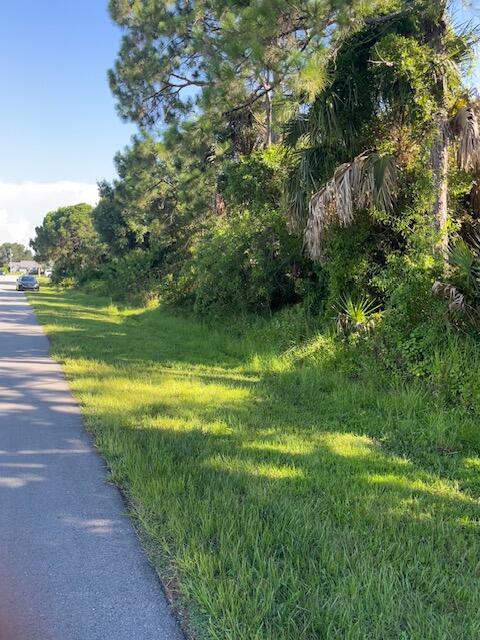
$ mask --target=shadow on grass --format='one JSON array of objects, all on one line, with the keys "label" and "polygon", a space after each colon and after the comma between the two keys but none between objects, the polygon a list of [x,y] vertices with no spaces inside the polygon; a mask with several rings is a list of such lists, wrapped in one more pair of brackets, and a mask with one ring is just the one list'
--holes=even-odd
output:
[{"label": "shadow on grass", "polygon": [[[80,293],[67,295],[63,293],[50,294],[41,292],[30,298],[40,321],[51,326],[50,331],[56,335],[58,349],[72,346],[61,340],[62,329],[70,333],[72,324],[76,330],[89,334],[89,342],[83,345],[85,356],[93,358],[100,357],[111,363],[118,361],[148,364],[150,362],[159,363],[182,362],[208,366],[215,364],[220,367],[234,367],[240,365],[239,358],[244,355],[230,337],[225,338],[220,333],[212,336],[212,332],[204,325],[193,325],[181,315],[165,312],[160,314],[159,310],[132,310],[126,312],[113,307],[116,312],[112,313],[112,308],[100,299],[95,299],[95,305],[91,306],[84,303],[91,299]],[[121,331],[115,335],[114,326],[121,326]],[[211,337],[218,347],[212,350]]]},{"label": "shadow on grass", "polygon": [[132,318],[87,305],[87,298],[78,295],[62,298],[59,311],[42,295],[34,300],[41,320],[54,327],[52,333],[54,352],[69,361],[67,372],[83,405],[85,415],[112,469],[113,478],[127,491],[146,530],[178,573],[183,594],[201,610],[213,636],[250,640],[292,640],[298,638],[473,638],[480,634],[478,575],[478,503],[451,482],[467,480],[461,471],[466,452],[444,457],[434,448],[444,434],[428,434],[431,406],[421,394],[407,391],[405,396],[348,380],[331,368],[292,368],[271,373],[249,370],[249,352],[228,335],[214,334],[206,327],[162,311],[136,312]]},{"label": "shadow on grass", "polygon": [[[163,427],[115,427],[97,432],[102,448],[112,463],[113,476],[132,496],[139,518],[177,567],[184,595],[199,604],[218,637],[306,638],[347,637],[354,624],[359,638],[398,637],[398,631],[407,628],[412,638],[463,638],[478,634],[476,612],[480,603],[476,571],[479,550],[478,504],[431,474],[420,471],[412,464],[385,454],[367,438],[327,431],[307,443],[300,432],[297,438],[248,429],[216,434],[184,422],[181,429],[169,428],[164,417]],[[325,629],[336,630],[331,636],[325,635]]]},{"label": "shadow on grass", "polygon": [[[253,347],[245,349],[240,340],[227,334],[216,333],[206,326],[162,310],[134,310],[133,315],[112,314],[112,308],[101,299],[93,299],[81,293],[41,293],[32,298],[41,321],[51,324],[55,351],[61,359],[78,357],[95,362],[95,377],[122,379],[127,368],[132,368],[125,386],[129,384],[132,376],[146,384],[152,383],[152,397],[162,375],[167,375],[191,381],[197,379],[203,384],[198,390],[200,397],[207,384],[255,388],[255,412],[261,405],[270,429],[290,423],[296,428],[308,431],[326,428],[325,424],[337,431],[346,431],[369,436],[382,442],[386,449],[413,460],[429,472],[433,471],[460,482],[464,457],[478,454],[480,450],[480,432],[472,428],[465,439],[452,432],[464,418],[441,410],[437,412],[442,420],[451,423],[441,434],[429,421],[434,411],[434,405],[418,388],[406,394],[401,390],[379,388],[378,381],[349,380],[337,372],[335,355],[325,367],[300,366],[273,373],[251,369],[249,363]],[[255,344],[255,356],[271,354],[271,345]],[[90,376],[89,367],[85,366],[75,372],[75,377]],[[210,398],[211,412],[214,416],[218,411],[218,398]],[[162,414],[161,402],[150,410],[153,416]],[[52,308],[50,299],[55,300],[59,307]],[[75,339],[77,334],[82,336],[81,341]],[[181,411],[178,405],[171,410]],[[189,412],[199,411],[194,406]],[[471,485],[471,474],[466,474]],[[480,492],[478,484],[474,489]]]},{"label": "shadow on grass", "polygon": [[[123,315],[99,298],[92,298],[81,293],[55,292],[42,292],[32,298],[41,321],[50,324],[56,352],[61,359],[80,356],[96,362],[96,376],[123,376],[125,368],[132,367],[136,377],[143,380],[169,374],[189,379],[198,378],[204,382],[242,386],[261,383],[257,390],[257,402],[267,397],[273,425],[285,422],[285,418],[303,429],[318,429],[320,421],[329,423],[335,430],[366,434],[381,441],[388,450],[410,458],[426,468],[459,480],[454,473],[462,467],[463,457],[480,453],[480,431],[472,426],[456,434],[457,423],[465,422],[465,417],[440,409],[435,413],[435,404],[418,387],[405,394],[403,390],[381,388],[378,381],[350,380],[337,371],[342,355],[333,355],[328,362],[315,367],[303,364],[270,374],[267,369],[250,368],[251,355],[262,357],[272,355],[272,346],[264,343],[245,346],[240,339],[164,310],[135,310]],[[438,434],[438,425],[430,424],[433,413],[441,421],[450,423]],[[74,375],[89,375],[87,366]],[[52,299],[59,305],[54,308],[50,305]],[[75,334],[82,335],[81,341],[75,339]]]}]

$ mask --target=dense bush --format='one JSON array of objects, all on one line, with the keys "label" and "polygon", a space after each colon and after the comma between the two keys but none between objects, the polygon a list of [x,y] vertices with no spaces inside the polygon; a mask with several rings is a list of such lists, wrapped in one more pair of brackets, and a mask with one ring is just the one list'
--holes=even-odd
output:
[{"label": "dense bush", "polygon": [[239,159],[226,162],[218,179],[219,190],[225,200],[227,207],[246,208],[268,206],[277,208],[282,198],[284,181],[287,169],[287,155],[284,147],[277,145],[273,145],[267,149],[255,152],[248,156],[243,156]]},{"label": "dense bush", "polygon": [[226,312],[273,311],[297,301],[296,283],[300,275],[302,262],[300,239],[288,233],[285,217],[279,210],[263,207],[253,211],[246,209],[215,221],[205,235],[200,238],[193,250],[191,269],[191,280],[195,296],[194,309],[201,314],[210,312],[219,313]]},{"label": "dense bush", "polygon": [[107,295],[116,300],[139,304],[145,304],[158,297],[159,289],[159,273],[155,264],[155,258],[154,253],[138,249],[130,252],[119,258],[115,258],[104,263],[97,271],[95,277],[88,278],[80,282],[81,286],[88,292],[100,295]]},{"label": "dense bush", "polygon": [[375,283],[375,279],[384,267],[389,248],[388,228],[374,222],[368,213],[364,212],[358,219],[352,227],[335,229],[330,233],[326,243],[325,258],[322,274],[327,294],[325,308],[330,311],[338,302],[342,296],[350,295],[356,298],[366,294],[380,302],[383,296],[379,288]]}]

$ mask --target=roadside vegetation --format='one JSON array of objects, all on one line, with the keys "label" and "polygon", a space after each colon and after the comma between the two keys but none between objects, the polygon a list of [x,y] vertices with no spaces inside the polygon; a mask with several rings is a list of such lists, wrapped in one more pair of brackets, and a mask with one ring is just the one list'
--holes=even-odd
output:
[{"label": "roadside vegetation", "polygon": [[122,30],[122,45],[109,77],[120,116],[138,124],[138,133],[116,158],[117,178],[100,182],[100,201],[94,208],[81,204],[49,212],[31,244],[38,260],[53,263],[52,286],[32,300],[83,406],[88,424],[150,540],[153,555],[171,591],[189,606],[191,628],[209,638],[239,640],[342,638],[460,639],[478,636],[478,541],[480,257],[480,102],[469,81],[479,35],[475,24],[460,24],[444,0],[364,0],[181,2],[110,0],[110,13]]},{"label": "roadside vegetation", "polygon": [[[162,309],[118,308],[105,299],[46,287],[30,298],[52,341],[53,356],[62,362],[98,446],[109,464],[112,480],[122,487],[148,540],[147,545],[170,594],[189,613],[187,620],[196,637],[238,640],[290,640],[298,638],[392,638],[427,639],[476,637],[480,634],[478,576],[480,551],[478,513],[480,446],[478,423],[465,406],[444,404],[438,389],[381,378],[376,363],[358,357],[332,337],[314,332],[290,349],[292,319],[289,315],[248,326],[214,326]],[[459,357],[453,345],[448,356]]]}]

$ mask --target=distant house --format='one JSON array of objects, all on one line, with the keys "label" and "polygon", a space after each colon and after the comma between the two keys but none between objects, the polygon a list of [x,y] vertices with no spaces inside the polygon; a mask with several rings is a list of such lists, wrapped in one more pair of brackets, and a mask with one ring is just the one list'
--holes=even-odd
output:
[{"label": "distant house", "polygon": [[16,262],[10,262],[10,271],[13,273],[31,273],[40,274],[42,271],[42,266],[35,261],[31,260],[24,260]]}]

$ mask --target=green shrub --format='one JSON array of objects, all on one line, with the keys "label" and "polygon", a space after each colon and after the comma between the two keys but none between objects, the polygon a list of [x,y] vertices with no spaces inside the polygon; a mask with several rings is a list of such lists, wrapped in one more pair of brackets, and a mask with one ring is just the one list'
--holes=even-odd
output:
[{"label": "green shrub", "polygon": [[56,280],[56,284],[60,287],[64,289],[68,289],[74,287],[76,284],[76,280],[72,277],[65,277]]},{"label": "green shrub", "polygon": [[219,190],[226,202],[227,208],[246,208],[268,206],[277,206],[282,196],[283,184],[286,168],[286,150],[282,147],[273,145],[266,150],[256,151],[248,156],[243,156],[239,159],[226,162],[218,181]]},{"label": "green shrub", "polygon": [[367,296],[379,303],[384,300],[385,296],[378,284],[378,279],[384,270],[390,253],[398,242],[395,231],[388,225],[373,219],[371,213],[366,211],[359,215],[354,224],[346,228],[332,228],[327,238],[325,250],[325,261],[322,276],[325,282],[325,310],[329,317],[336,315],[334,308],[343,296],[352,296],[355,300]]},{"label": "green shrub", "polygon": [[469,337],[461,336],[451,331],[444,336],[443,342],[434,352],[430,361],[429,380],[434,385],[436,392],[448,402],[458,404],[468,411],[478,413],[480,408],[480,358],[477,340]]},{"label": "green shrub", "polygon": [[82,287],[92,293],[98,295],[107,295],[118,301],[127,301],[132,304],[145,305],[159,296],[159,272],[153,252],[138,249],[134,249],[120,258],[114,258],[104,264],[97,272],[96,278],[86,280]]},{"label": "green shrub", "polygon": [[[274,311],[297,301],[296,282],[300,275],[303,263],[300,240],[288,233],[285,216],[277,210],[266,207],[254,211],[246,210],[235,212],[230,216],[216,220],[204,236],[200,238],[193,252],[190,278],[186,277],[193,289],[195,298],[194,309],[201,314],[231,312],[238,313]],[[191,269],[187,263],[186,270]]]}]

